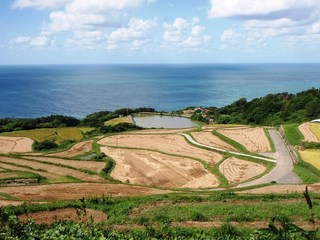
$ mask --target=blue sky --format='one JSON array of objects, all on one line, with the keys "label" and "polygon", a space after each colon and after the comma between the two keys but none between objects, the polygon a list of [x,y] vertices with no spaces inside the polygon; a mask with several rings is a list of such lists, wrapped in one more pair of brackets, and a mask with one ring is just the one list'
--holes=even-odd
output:
[{"label": "blue sky", "polygon": [[73,64],[134,63],[282,63],[320,62],[320,0],[0,0],[0,64]]}]

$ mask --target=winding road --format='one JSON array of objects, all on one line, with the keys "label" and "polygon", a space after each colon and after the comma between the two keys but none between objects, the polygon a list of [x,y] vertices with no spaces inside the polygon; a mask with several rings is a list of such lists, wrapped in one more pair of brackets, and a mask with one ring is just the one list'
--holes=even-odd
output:
[{"label": "winding road", "polygon": [[260,160],[265,161],[276,163],[276,166],[267,174],[257,179],[237,185],[236,187],[244,187],[262,184],[268,183],[275,182],[283,184],[299,184],[301,181],[297,175],[293,171],[293,163],[291,157],[287,148],[284,142],[279,133],[275,130],[269,130],[270,136],[274,144],[276,149],[276,153],[265,154],[274,159],[267,158],[254,155],[240,153],[214,147],[199,143],[193,139],[190,135],[182,133],[180,135],[184,136],[189,141],[193,144],[202,147],[225,153],[230,153],[234,155],[248,157]]}]

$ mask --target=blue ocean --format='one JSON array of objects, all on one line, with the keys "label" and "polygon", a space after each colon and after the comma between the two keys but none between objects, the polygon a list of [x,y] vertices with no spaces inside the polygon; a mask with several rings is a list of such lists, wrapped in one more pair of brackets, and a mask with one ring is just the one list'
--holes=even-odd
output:
[{"label": "blue ocean", "polygon": [[296,93],[313,87],[320,88],[320,64],[210,64],[184,65],[174,64],[172,65],[82,65],[0,66],[0,118],[7,117],[36,117],[57,114],[69,115],[81,118],[90,113],[103,110],[113,110],[125,107],[135,108],[140,107],[150,107],[160,110],[169,111],[181,109],[190,106],[213,106],[220,107],[231,103],[243,96],[249,100],[257,97],[261,97],[269,93],[276,93],[283,92]]}]

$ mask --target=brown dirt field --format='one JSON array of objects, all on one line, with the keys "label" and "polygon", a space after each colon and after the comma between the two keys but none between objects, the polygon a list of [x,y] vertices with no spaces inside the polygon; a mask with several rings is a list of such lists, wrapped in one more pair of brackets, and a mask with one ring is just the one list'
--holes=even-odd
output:
[{"label": "brown dirt field", "polygon": [[102,170],[105,166],[105,162],[90,161],[80,160],[69,160],[57,158],[49,157],[44,157],[28,156],[24,156],[24,158],[28,159],[32,159],[41,161],[54,163],[59,164],[61,164],[77,168],[91,171],[96,172],[98,173],[102,171]]},{"label": "brown dirt field", "polygon": [[194,128],[184,128],[180,129],[156,129],[144,130],[134,131],[131,133],[125,133],[129,135],[130,134],[138,135],[141,134],[167,134],[182,133],[186,131],[190,131],[196,129]]},{"label": "brown dirt field", "polygon": [[32,150],[32,148],[33,140],[29,138],[23,137],[10,137],[0,136],[0,153],[6,153],[4,154],[11,153],[18,153],[31,152]]},{"label": "brown dirt field", "polygon": [[204,188],[215,187],[219,185],[219,182],[217,178],[207,170],[206,170],[200,162],[187,158],[171,156],[155,152],[143,150],[133,150],[105,147],[101,147],[101,151],[116,161],[116,165],[111,174],[112,177],[123,182],[128,182],[132,184],[136,184],[152,186],[157,186],[171,188]]},{"label": "brown dirt field", "polygon": [[227,178],[228,182],[232,184],[235,183],[239,183],[250,179],[263,173],[266,169],[266,167],[260,164],[231,157],[222,162],[219,167],[220,172]]},{"label": "brown dirt field", "polygon": [[0,207],[7,206],[18,206],[24,203],[22,202],[24,201],[19,201],[7,200],[0,200]]},{"label": "brown dirt field", "polygon": [[[268,186],[254,189],[248,190],[239,191],[238,193],[242,193],[259,194],[269,194],[274,193],[283,194],[300,193],[302,194],[305,189],[306,185],[270,185],[272,186]],[[320,183],[314,183],[316,184],[312,184],[308,185],[308,188],[309,192],[319,193],[320,189]]]},{"label": "brown dirt field", "polygon": [[[34,173],[47,178],[50,179],[56,179],[61,177],[60,175],[53,173],[48,172],[38,171],[35,169],[33,170],[28,168],[20,167],[4,163],[0,162],[0,167],[2,167],[6,169],[20,171],[29,172]],[[0,160],[1,162],[1,157]]]},{"label": "brown dirt field", "polygon": [[270,144],[268,139],[265,134],[265,133],[263,129],[263,128],[256,127],[258,128],[244,128],[222,129],[218,130],[218,132],[232,139],[233,140],[238,142],[244,146],[248,151],[253,152],[270,152],[271,150]]},{"label": "brown dirt field", "polygon": [[14,172],[1,172],[0,175],[0,179],[9,178],[14,178],[18,176],[19,176],[19,174]]},{"label": "brown dirt field", "polygon": [[232,147],[232,146],[218,138],[218,137],[214,135],[210,132],[192,132],[191,134],[195,139],[198,142],[207,145],[223,149],[229,150],[236,151],[236,149]]},{"label": "brown dirt field", "polygon": [[41,223],[51,224],[58,221],[65,220],[70,220],[80,222],[88,222],[92,216],[94,222],[103,222],[107,220],[107,215],[104,213],[100,211],[90,209],[86,209],[86,214],[85,216],[81,216],[79,217],[76,210],[72,208],[66,208],[64,209],[58,209],[51,211],[43,211],[32,213],[27,214],[29,215],[18,215],[19,220],[23,221],[29,218],[30,218],[34,219],[37,224],[43,224]]},{"label": "brown dirt field", "polygon": [[[5,157],[0,157],[0,161],[8,163],[12,163],[31,167],[34,169],[39,169],[46,170],[47,172],[62,176],[71,176],[80,179],[84,181],[98,181],[102,182],[105,181],[102,177],[95,175],[91,175],[71,169],[66,168],[37,162],[22,159]],[[39,174],[44,176],[40,170]]]},{"label": "brown dirt field", "polygon": [[100,196],[104,195],[119,196],[136,196],[147,195],[166,194],[172,192],[168,190],[164,190],[120,184],[113,184],[91,183],[69,183],[65,184],[56,184],[42,185],[28,186],[2,187],[0,190],[1,193],[5,193],[24,201],[48,201],[67,200],[76,199]]},{"label": "brown dirt field", "polygon": [[302,124],[298,126],[298,128],[303,135],[304,136],[304,140],[311,142],[320,142],[310,129],[310,127],[311,123],[307,122]]},{"label": "brown dirt field", "polygon": [[173,154],[201,159],[207,162],[211,166],[213,166],[223,158],[223,155],[215,152],[198,148],[191,145],[187,143],[183,137],[179,135],[169,135],[164,134],[160,135],[122,135],[118,135],[107,137],[97,142],[102,145],[113,146],[119,146],[126,147],[147,149],[152,150],[156,150],[168,153]]},{"label": "brown dirt field", "polygon": [[49,156],[53,156],[70,158],[92,151],[92,145],[93,141],[91,140],[87,141],[86,141],[78,143],[71,147],[69,150],[62,152],[50,154],[47,155]]}]

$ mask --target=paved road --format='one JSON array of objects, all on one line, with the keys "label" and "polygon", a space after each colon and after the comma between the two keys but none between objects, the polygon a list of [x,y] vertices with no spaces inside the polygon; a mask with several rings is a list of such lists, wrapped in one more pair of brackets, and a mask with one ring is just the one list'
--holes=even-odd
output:
[{"label": "paved road", "polygon": [[288,150],[285,145],[279,133],[275,130],[269,130],[270,136],[276,148],[276,152],[273,157],[277,159],[277,163],[275,168],[270,172],[266,175],[260,178],[246,183],[240,184],[236,187],[242,187],[255,185],[259,184],[268,183],[275,181],[278,183],[287,184],[297,184],[301,182],[299,178],[293,171],[293,163]]},{"label": "paved road", "polygon": [[190,135],[182,133],[179,134],[182,135],[188,139],[188,141],[189,141],[195,145],[202,147],[203,147],[214,150],[225,153],[232,153],[230,154],[241,156],[248,157],[260,160],[276,163],[277,161],[273,159],[262,157],[254,155],[249,154],[245,154],[237,152],[235,152],[227,150],[214,147],[203,144],[200,143],[194,140]]}]

